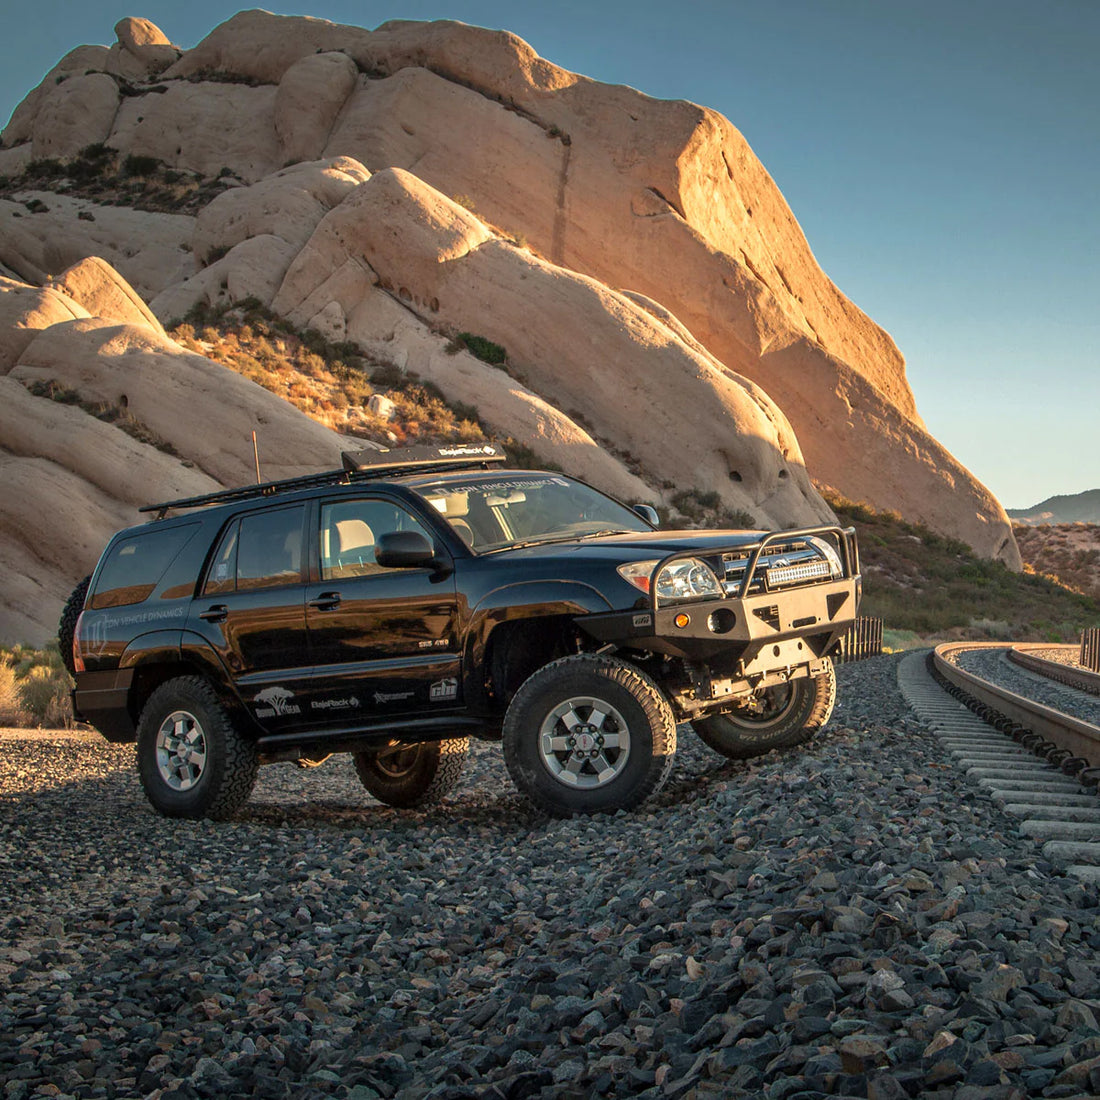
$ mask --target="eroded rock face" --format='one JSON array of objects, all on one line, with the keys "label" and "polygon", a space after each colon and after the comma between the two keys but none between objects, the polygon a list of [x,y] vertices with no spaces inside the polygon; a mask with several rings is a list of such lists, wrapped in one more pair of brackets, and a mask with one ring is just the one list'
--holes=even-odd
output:
[{"label": "eroded rock face", "polygon": [[[214,491],[221,485],[247,484],[254,478],[251,432],[257,430],[264,475],[276,479],[335,467],[342,439],[275,396],[220,365],[186,351],[167,338],[133,289],[101,259],[81,262],[45,289],[0,278],[0,451],[0,621],[0,643],[42,642],[55,634],[60,607],[80,577],[90,571],[112,532],[142,521],[137,509],[144,504]],[[84,410],[114,406],[159,441],[159,448]]]},{"label": "eroded rock face", "polygon": [[[189,247],[195,219],[187,215],[141,211],[119,206],[101,205],[91,200],[48,192],[26,191],[19,194],[20,202],[0,198],[0,262],[29,282],[42,284],[89,256],[99,256],[112,265],[143,298],[150,298],[191,275],[196,267]],[[31,214],[25,203],[37,199],[41,206]]]},{"label": "eroded rock face", "polygon": [[[759,388],[744,384],[704,352],[683,343],[674,331],[625,297],[592,280],[553,265],[502,240],[473,215],[410,174],[396,169],[377,173],[328,214],[291,267],[274,302],[275,310],[302,324],[323,296],[340,301],[346,312],[367,294],[372,278],[420,316],[449,327],[478,333],[508,348],[529,386],[556,406],[591,425],[595,437],[628,454],[646,454],[648,464],[682,487],[714,487],[731,508],[748,510],[765,526],[828,521],[831,514],[810,485],[796,440],[782,414]],[[358,269],[359,286],[348,276]]]},{"label": "eroded rock face", "polygon": [[50,286],[80,305],[91,316],[115,322],[148,326],[159,334],[164,335],[162,326],[150,309],[133,289],[112,267],[99,257],[89,257],[76,263],[51,282]]},{"label": "eroded rock face", "polygon": [[35,119],[32,134],[34,158],[71,158],[88,144],[104,142],[111,133],[120,100],[118,86],[110,76],[101,73],[73,76],[44,95]]},{"label": "eroded rock face", "polygon": [[6,374],[18,361],[21,354],[39,331],[55,323],[88,316],[88,311],[64,294],[52,289],[35,287],[10,278],[0,278],[0,374]]}]

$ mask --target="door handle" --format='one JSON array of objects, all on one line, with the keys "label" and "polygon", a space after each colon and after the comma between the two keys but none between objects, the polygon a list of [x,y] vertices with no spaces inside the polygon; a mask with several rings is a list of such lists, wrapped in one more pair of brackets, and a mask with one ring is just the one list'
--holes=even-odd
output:
[{"label": "door handle", "polygon": [[226,605],[214,605],[206,610],[199,613],[199,618],[209,622],[216,623],[224,621],[227,617],[228,609]]},{"label": "door handle", "polygon": [[339,592],[334,591],[330,592],[324,592],[317,597],[308,601],[308,606],[321,611],[334,609],[340,604],[341,597]]}]

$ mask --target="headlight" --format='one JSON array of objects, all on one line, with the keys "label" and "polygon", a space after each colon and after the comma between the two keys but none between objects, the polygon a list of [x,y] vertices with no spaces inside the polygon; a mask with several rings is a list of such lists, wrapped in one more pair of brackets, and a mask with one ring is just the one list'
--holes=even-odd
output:
[{"label": "headlight", "polygon": [[826,559],[829,565],[831,579],[841,578],[843,574],[843,566],[840,558],[834,546],[824,539],[814,536],[809,536],[806,541]]},{"label": "headlight", "polygon": [[[659,601],[665,603],[690,599],[723,597],[723,593],[715,574],[706,563],[696,558],[687,558],[674,561],[660,572],[656,582],[656,593]],[[650,594],[653,581],[653,571],[659,563],[654,560],[626,564],[618,567],[618,573],[645,594]]]},{"label": "headlight", "polygon": [[672,601],[696,598],[717,598],[723,595],[719,582],[710,567],[704,562],[695,558],[687,558],[674,561],[662,570],[656,579],[656,595],[660,601]]}]

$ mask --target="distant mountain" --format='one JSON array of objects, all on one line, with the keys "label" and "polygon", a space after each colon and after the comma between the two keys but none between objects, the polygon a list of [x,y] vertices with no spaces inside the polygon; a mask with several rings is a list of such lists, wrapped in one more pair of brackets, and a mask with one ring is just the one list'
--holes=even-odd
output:
[{"label": "distant mountain", "polygon": [[1032,525],[1070,523],[1087,523],[1100,524],[1100,489],[1093,489],[1078,494],[1054,496],[1030,508],[1020,509],[1007,509],[1007,514],[1013,522],[1025,525]]}]

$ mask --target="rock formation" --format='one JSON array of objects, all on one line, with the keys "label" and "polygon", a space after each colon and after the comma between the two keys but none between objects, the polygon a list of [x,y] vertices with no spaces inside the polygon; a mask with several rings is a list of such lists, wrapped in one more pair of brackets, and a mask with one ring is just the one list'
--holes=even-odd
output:
[{"label": "rock formation", "polygon": [[[33,158],[70,158],[92,143],[234,184],[194,216],[110,207],[76,188],[8,192],[0,201],[0,270],[15,276],[0,297],[0,360],[25,384],[50,374],[99,400],[115,400],[119,386],[154,420],[159,386],[181,403],[224,384],[234,417],[248,417],[241,380],[175,351],[141,301],[162,321],[181,317],[197,301],[225,303],[253,296],[288,318],[432,380],[452,399],[477,405],[484,421],[621,495],[654,500],[683,489],[709,490],[769,527],[821,521],[829,516],[809,477],[878,508],[890,508],[1017,567],[1020,561],[1007,519],[995,498],[924,429],[894,342],[827,280],[779,191],[734,126],[711,110],[589,80],[546,62],[516,36],[452,23],[390,22],[374,31],[250,10],[230,18],[193,49],[180,51],[147,20],[122,19],[113,46],[74,49],[20,103],[0,140],[0,173],[16,177]],[[508,348],[508,375],[455,350],[450,337],[473,331]],[[138,292],[131,301],[99,266],[94,297],[82,285],[85,269],[61,273],[98,255]],[[243,474],[230,453],[205,470],[214,479]],[[161,426],[175,447],[187,426],[169,416]],[[90,366],[78,367],[75,348],[87,346]]]},{"label": "rock formation", "polygon": [[[0,642],[43,641],[55,633],[60,607],[78,579],[91,569],[112,532],[142,520],[137,508],[151,502],[211,491],[222,485],[246,483],[254,478],[251,430],[259,429],[265,475],[274,478],[329,468],[338,462],[342,439],[269,392],[217,364],[185,351],[169,339],[126,281],[101,260],[87,260],[64,272],[45,289],[0,279],[0,482],[4,487],[0,500]],[[142,442],[92,413],[105,408],[119,409],[122,420],[156,442]]]}]

